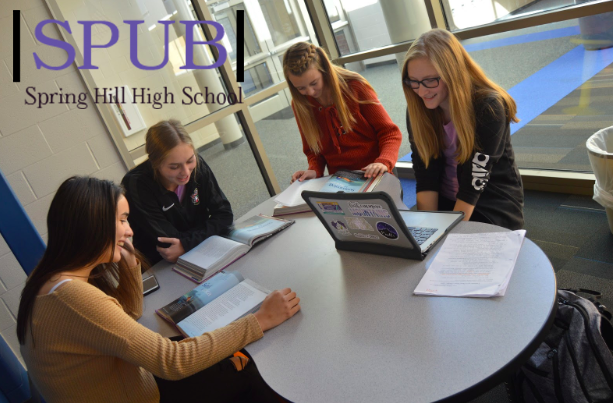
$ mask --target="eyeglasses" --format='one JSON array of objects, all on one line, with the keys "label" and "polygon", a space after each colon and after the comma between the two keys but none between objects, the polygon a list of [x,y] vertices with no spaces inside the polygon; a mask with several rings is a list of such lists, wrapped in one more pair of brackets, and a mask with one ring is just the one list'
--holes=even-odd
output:
[{"label": "eyeglasses", "polygon": [[426,88],[437,88],[441,79],[441,77],[437,77],[433,78],[427,78],[423,80],[419,81],[415,80],[411,80],[407,78],[403,79],[404,84],[410,87],[415,90],[419,89],[419,86],[422,85]]}]

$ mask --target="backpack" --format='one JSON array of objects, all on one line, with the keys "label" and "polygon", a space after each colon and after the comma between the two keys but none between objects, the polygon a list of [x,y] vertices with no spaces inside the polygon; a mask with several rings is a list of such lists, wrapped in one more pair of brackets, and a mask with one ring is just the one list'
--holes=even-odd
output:
[{"label": "backpack", "polygon": [[[515,373],[507,384],[507,388],[511,402],[532,403],[584,403],[613,402],[613,327],[610,322],[611,316],[604,306],[592,298],[588,299],[580,297],[570,290],[559,290],[557,294],[558,304],[554,322],[545,339],[525,364]],[[581,289],[580,292],[592,294],[596,298],[600,298],[600,293]]]}]

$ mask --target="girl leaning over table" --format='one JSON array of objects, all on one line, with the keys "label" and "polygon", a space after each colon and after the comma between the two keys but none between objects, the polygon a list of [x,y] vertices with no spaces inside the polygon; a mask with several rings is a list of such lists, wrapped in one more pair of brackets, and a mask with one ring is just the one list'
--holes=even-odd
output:
[{"label": "girl leaning over table", "polygon": [[220,187],[211,169],[194,148],[192,140],[180,122],[176,120],[160,121],[148,129],[145,144],[148,160],[129,171],[123,178],[122,183],[126,190],[126,196],[133,210],[131,221],[135,232],[134,244],[145,256],[152,265],[163,259],[174,264],[181,255],[190,250],[212,235],[224,235],[233,222],[233,213],[229,202]]},{"label": "girl leaning over table", "polygon": [[72,177],[61,185],[52,201],[47,218],[48,234],[47,248],[40,262],[26,282],[22,295],[17,318],[17,335],[30,377],[47,403],[141,403],[191,401],[214,402],[278,402],[276,394],[264,383],[251,360],[240,373],[227,357],[248,344],[262,337],[264,331],[278,325],[300,310],[299,299],[289,288],[271,293],[265,300],[259,310],[224,327],[197,337],[172,342],[135,321],[142,314],[143,296],[140,257],[132,248],[129,239],[133,235],[128,221],[129,205],[120,188],[111,182],[87,177]]},{"label": "girl leaning over table", "polygon": [[329,174],[333,174],[341,168],[364,171],[365,177],[374,177],[393,170],[402,140],[402,135],[379,101],[373,87],[360,75],[332,64],[322,48],[300,41],[289,48],[283,57],[283,69],[292,97],[292,106],[298,125],[303,145],[303,149],[308,161],[308,169],[295,172],[292,176],[292,181],[310,179],[323,176],[326,166]]},{"label": "girl leaning over table", "polygon": [[408,106],[407,125],[412,152],[412,161],[416,179],[417,203],[418,210],[444,210],[464,211],[464,219],[494,224],[514,230],[523,227],[523,205],[524,199],[522,181],[516,164],[510,136],[510,122],[518,122],[515,102],[504,89],[488,79],[455,37],[447,31],[435,28],[416,39],[407,53],[402,71],[403,87]]}]

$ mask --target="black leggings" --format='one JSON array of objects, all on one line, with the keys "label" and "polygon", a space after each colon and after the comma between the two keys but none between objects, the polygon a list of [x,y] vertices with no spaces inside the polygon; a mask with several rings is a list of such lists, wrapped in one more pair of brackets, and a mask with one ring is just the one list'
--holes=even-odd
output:
[{"label": "black leggings", "polygon": [[240,403],[278,403],[283,400],[278,399],[276,394],[265,382],[259,373],[253,359],[244,349],[240,351],[249,357],[249,362],[242,371],[237,371],[229,359],[225,359],[214,365],[186,378],[175,381],[165,380],[154,376],[160,393],[160,403],[195,402],[205,401],[209,403],[235,402]]}]

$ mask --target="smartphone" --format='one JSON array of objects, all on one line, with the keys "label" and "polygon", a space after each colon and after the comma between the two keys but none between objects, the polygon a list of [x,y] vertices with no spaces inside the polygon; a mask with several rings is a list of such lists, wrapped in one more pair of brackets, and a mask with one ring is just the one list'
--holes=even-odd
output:
[{"label": "smartphone", "polygon": [[162,248],[169,248],[171,245],[171,243],[165,243],[160,241],[156,241],[156,245]]},{"label": "smartphone", "polygon": [[146,277],[143,277],[143,295],[147,295],[159,289],[160,288],[159,284],[157,280],[153,274],[151,274]]}]

